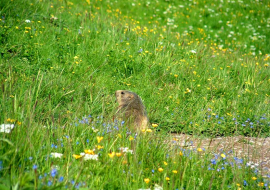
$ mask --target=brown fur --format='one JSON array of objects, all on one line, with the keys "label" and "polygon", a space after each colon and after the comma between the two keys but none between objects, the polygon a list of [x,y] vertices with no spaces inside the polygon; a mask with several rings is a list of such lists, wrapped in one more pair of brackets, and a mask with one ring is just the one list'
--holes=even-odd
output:
[{"label": "brown fur", "polygon": [[149,121],[146,112],[145,108],[140,97],[135,93],[130,91],[124,90],[117,90],[115,93],[116,99],[119,105],[116,114],[117,118],[119,116],[130,125],[132,125],[129,127],[133,127],[137,130],[146,129],[149,124]]}]

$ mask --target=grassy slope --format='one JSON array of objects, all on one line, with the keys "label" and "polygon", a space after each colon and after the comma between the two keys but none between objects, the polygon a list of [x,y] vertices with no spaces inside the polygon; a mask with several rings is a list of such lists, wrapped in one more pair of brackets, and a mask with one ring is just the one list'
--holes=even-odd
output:
[{"label": "grassy slope", "polygon": [[[114,91],[118,89],[129,89],[139,94],[144,100],[151,122],[159,124],[158,129],[162,131],[177,131],[210,136],[240,134],[255,136],[269,136],[269,58],[267,54],[269,50],[269,5],[253,1],[242,3],[193,2],[187,1],[178,4],[170,1],[133,2],[93,1],[89,5],[87,1],[56,1],[52,2],[32,1],[1,1],[0,44],[1,49],[0,64],[0,81],[2,91],[0,101],[0,123],[16,123],[18,127],[10,134],[3,134],[2,147],[1,160],[5,168],[1,174],[13,176],[4,183],[16,184],[18,180],[21,186],[25,183],[39,187],[52,181],[56,186],[57,182],[51,175],[50,171],[55,165],[59,165],[58,177],[63,176],[67,185],[74,186],[80,182],[81,186],[107,189],[129,184],[131,189],[152,186],[158,184],[168,188],[184,187],[188,189],[197,186],[217,188],[235,188],[245,180],[250,181],[251,187],[256,187],[261,180],[254,181],[250,178],[255,175],[248,170],[238,170],[219,155],[216,159],[217,165],[212,164],[211,156],[200,157],[178,147],[175,151],[162,146],[159,139],[146,138],[133,144],[125,137],[125,131],[119,132],[124,138],[119,137],[118,130],[111,134],[107,134],[115,106]],[[71,155],[90,148],[96,148],[100,162],[90,164],[74,160]],[[137,147],[135,156],[127,156],[113,161],[106,155],[122,146]],[[62,152],[65,158],[57,161],[49,157],[50,152]],[[97,150],[96,136],[104,136],[101,150]],[[158,167],[167,168],[161,175],[157,172]],[[226,165],[226,172],[220,174],[217,170],[221,170]],[[151,183],[147,184],[142,179],[151,178]],[[91,124],[82,124],[87,117]],[[173,178],[172,170],[180,172]],[[32,169],[33,165],[38,165],[38,170]],[[81,185],[89,180],[94,183]],[[179,150],[184,152],[183,158],[179,154]],[[92,128],[100,130],[94,134]],[[132,172],[124,175],[123,170]],[[172,182],[167,184],[168,175]],[[169,162],[167,167],[162,161]],[[120,163],[127,161],[127,165]],[[102,115],[102,119],[96,118]]]}]

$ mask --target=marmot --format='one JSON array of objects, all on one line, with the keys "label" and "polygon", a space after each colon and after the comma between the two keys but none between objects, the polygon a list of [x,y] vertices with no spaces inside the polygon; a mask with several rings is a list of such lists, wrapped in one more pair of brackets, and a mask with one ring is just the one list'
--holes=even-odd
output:
[{"label": "marmot", "polygon": [[116,113],[116,117],[119,117],[129,124],[131,128],[134,127],[136,131],[138,128],[139,130],[146,129],[149,124],[149,119],[148,119],[146,111],[141,99],[136,93],[130,91],[124,90],[117,90],[115,93],[116,99],[119,105]]}]

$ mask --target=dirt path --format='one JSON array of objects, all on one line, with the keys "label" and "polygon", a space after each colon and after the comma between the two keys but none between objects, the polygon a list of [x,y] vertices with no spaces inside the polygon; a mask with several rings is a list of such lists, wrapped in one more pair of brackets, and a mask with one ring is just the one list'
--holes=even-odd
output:
[{"label": "dirt path", "polygon": [[270,137],[266,138],[245,137],[241,136],[232,137],[208,138],[201,138],[183,134],[171,134],[171,141],[183,147],[196,148],[205,148],[205,152],[210,152],[218,154],[219,153],[224,153],[227,155],[231,155],[238,158],[243,158],[248,161],[251,167],[255,167],[259,169],[262,173],[264,175],[270,174]]}]

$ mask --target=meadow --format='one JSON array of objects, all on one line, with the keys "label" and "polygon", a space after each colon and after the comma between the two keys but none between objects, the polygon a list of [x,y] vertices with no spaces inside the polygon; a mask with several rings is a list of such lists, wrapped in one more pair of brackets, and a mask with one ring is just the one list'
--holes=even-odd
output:
[{"label": "meadow", "polygon": [[[262,175],[259,169],[247,165],[248,160],[234,156],[233,152],[210,153],[203,147],[182,147],[167,136],[171,132],[211,138],[238,135],[263,138],[270,136],[269,108],[270,82],[269,74],[270,52],[270,4],[265,1],[252,0],[192,1],[153,0],[149,1],[135,0],[84,0],[55,0],[51,1],[39,0],[1,0],[0,5],[0,135],[0,189],[171,189],[269,189],[269,175]],[[114,92],[120,89],[130,90],[140,95],[145,105],[152,125],[140,135],[130,132],[125,122],[113,120],[116,107]],[[3,129],[9,127],[15,127],[11,130]]]}]

